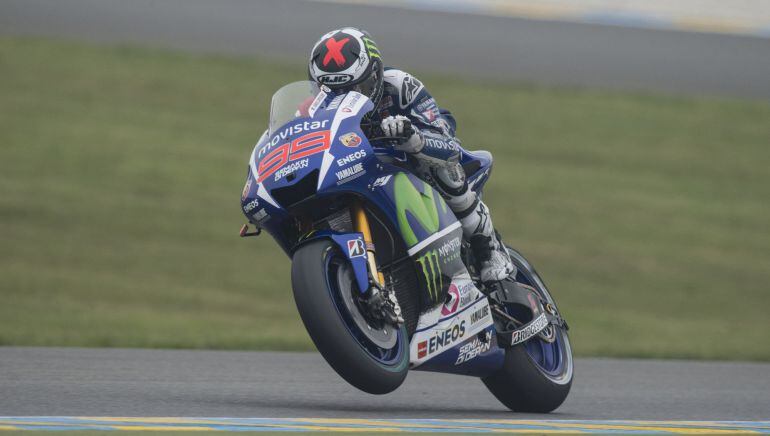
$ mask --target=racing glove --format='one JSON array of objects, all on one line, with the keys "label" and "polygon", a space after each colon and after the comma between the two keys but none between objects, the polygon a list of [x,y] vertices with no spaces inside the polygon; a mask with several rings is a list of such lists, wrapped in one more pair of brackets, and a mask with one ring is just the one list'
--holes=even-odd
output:
[{"label": "racing glove", "polygon": [[385,136],[396,140],[394,147],[397,150],[413,154],[419,153],[422,149],[424,145],[424,141],[422,135],[417,128],[413,126],[409,118],[401,115],[389,116],[381,121],[381,128]]}]

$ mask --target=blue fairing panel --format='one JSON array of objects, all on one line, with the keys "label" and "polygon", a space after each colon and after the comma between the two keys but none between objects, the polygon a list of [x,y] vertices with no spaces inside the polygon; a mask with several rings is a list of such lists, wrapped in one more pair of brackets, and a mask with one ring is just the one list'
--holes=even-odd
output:
[{"label": "blue fairing panel", "polygon": [[316,232],[302,240],[297,248],[311,241],[322,239],[330,239],[337,245],[342,253],[350,262],[353,268],[358,289],[361,293],[365,293],[369,287],[369,283],[366,246],[361,233],[341,233],[325,230]]},{"label": "blue fairing panel", "polygon": [[343,96],[331,97],[305,117],[299,117],[275,130],[273,135],[263,137],[254,149],[250,161],[248,181],[241,204],[247,217],[273,235],[286,252],[290,252],[293,242],[285,239],[282,225],[290,216],[281,199],[280,193],[304,183],[306,188],[316,184],[313,196],[318,199],[337,198],[342,194],[353,194],[365,199],[369,206],[380,210],[385,216],[385,223],[394,230],[393,236],[402,238],[411,255],[416,255],[419,250],[443,238],[455,238],[454,234],[444,230],[459,231],[459,225],[454,215],[439,194],[427,183],[400,167],[380,161],[360,128],[361,117],[374,106],[364,95],[353,92]]},{"label": "blue fairing panel", "polygon": [[462,149],[461,158],[460,162],[466,172],[466,175],[470,189],[477,193],[481,193],[486,182],[488,181],[491,174],[493,160],[492,156],[489,152],[481,150],[477,151],[469,151]]}]

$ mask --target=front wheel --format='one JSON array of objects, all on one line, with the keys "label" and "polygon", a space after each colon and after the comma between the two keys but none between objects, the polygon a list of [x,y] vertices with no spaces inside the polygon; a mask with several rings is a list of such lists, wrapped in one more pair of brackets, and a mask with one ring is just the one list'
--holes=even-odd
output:
[{"label": "front wheel", "polygon": [[383,394],[393,391],[402,384],[408,372],[409,352],[407,331],[404,325],[398,328],[369,321],[357,300],[358,291],[355,287],[352,266],[332,241],[321,239],[304,244],[294,253],[292,267],[292,283],[295,302],[306,329],[320,353],[335,371],[350,384],[363,391],[373,394]]},{"label": "front wheel", "polygon": [[[556,330],[553,341],[546,341],[537,336],[522,344],[517,345],[506,350],[503,368],[496,373],[483,379],[484,383],[497,399],[510,409],[517,412],[546,413],[553,411],[562,404],[570,391],[573,377],[573,357],[568,335],[565,328],[552,326]],[[539,275],[520,253],[510,248],[509,253],[518,270],[516,281],[531,286],[546,301],[556,308],[556,304]]]}]

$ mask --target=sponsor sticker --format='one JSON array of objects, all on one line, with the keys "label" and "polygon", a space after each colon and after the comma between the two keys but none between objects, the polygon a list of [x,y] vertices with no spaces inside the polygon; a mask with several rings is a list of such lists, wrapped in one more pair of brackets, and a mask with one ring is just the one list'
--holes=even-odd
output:
[{"label": "sponsor sticker", "polygon": [[253,220],[257,222],[260,222],[264,220],[268,217],[267,213],[264,208],[262,209],[261,209],[252,216]]},{"label": "sponsor sticker", "polygon": [[295,172],[301,169],[308,167],[309,163],[309,159],[306,158],[302,160],[290,163],[276,171],[274,175],[274,181],[278,181],[286,176]]},{"label": "sponsor sticker", "polygon": [[338,108],[341,102],[344,97],[344,95],[341,95],[334,97],[331,101],[325,108],[327,110],[333,110]]},{"label": "sponsor sticker", "polygon": [[422,358],[427,356],[427,341],[423,341],[419,343],[418,344],[418,350],[417,348],[418,354],[417,358]]},{"label": "sponsor sticker", "polygon": [[[441,312],[442,316],[447,316],[453,314],[459,309],[465,307],[469,304],[472,303],[476,296],[474,291],[475,287],[471,282],[461,283],[460,287],[456,286],[455,283],[451,283],[448,289],[449,300],[442,308]],[[472,325],[476,323],[472,321]]]},{"label": "sponsor sticker", "polygon": [[[329,130],[318,131],[310,132],[300,137],[295,138],[291,143],[285,143],[271,151],[263,157],[261,154],[264,149],[260,150],[260,155],[258,159],[257,182],[261,183],[265,179],[285,167],[292,161],[301,161],[296,164],[290,164],[289,167],[295,168],[288,173],[307,166],[307,159],[303,159],[329,149],[331,143]],[[276,175],[274,180],[278,180],[284,175]],[[280,172],[285,175],[286,171]]]},{"label": "sponsor sticker", "polygon": [[362,94],[358,93],[349,93],[345,99],[346,103],[341,109],[341,111],[347,113],[352,113],[353,109],[362,96]]},{"label": "sponsor sticker", "polygon": [[[438,353],[459,341],[465,336],[466,330],[466,321],[463,320],[458,323],[453,325],[446,329],[435,331],[429,339],[418,343],[418,358],[429,356]],[[424,349],[424,353],[421,353],[420,349]]]},{"label": "sponsor sticker", "polygon": [[364,43],[365,47],[370,58],[381,58],[379,50],[373,40],[365,36],[362,39]]},{"label": "sponsor sticker", "polygon": [[262,157],[269,151],[283,141],[290,137],[309,130],[315,130],[327,127],[329,120],[324,120],[320,121],[306,121],[292,125],[273,135],[270,141],[261,148],[258,153],[258,157]]},{"label": "sponsor sticker", "polygon": [[512,333],[511,346],[527,341],[548,326],[548,320],[544,312],[542,314],[523,328],[519,330],[516,330]]},{"label": "sponsor sticker", "polygon": [[351,132],[341,136],[338,138],[344,146],[353,148],[357,147],[361,144],[362,140],[355,132]]},{"label": "sponsor sticker", "polygon": [[363,240],[359,238],[360,239],[351,240],[347,241],[347,245],[350,258],[360,257],[365,256],[366,252],[365,244]]},{"label": "sponsor sticker", "polygon": [[326,98],[328,95],[325,91],[321,91],[316,97],[313,101],[308,109],[308,113],[311,117],[314,115],[318,108]]},{"label": "sponsor sticker", "polygon": [[242,194],[242,202],[246,198],[251,189],[252,183],[252,177],[249,176],[247,181],[243,189]]},{"label": "sponsor sticker", "polygon": [[375,187],[385,186],[392,177],[392,175],[387,175],[378,178],[373,182],[372,186]]},{"label": "sponsor sticker", "polygon": [[440,150],[452,151],[453,152],[457,150],[457,143],[452,140],[448,141],[444,141],[439,139],[428,137],[427,136],[423,139],[425,140],[425,145],[433,149]]},{"label": "sponsor sticker", "polygon": [[338,171],[335,173],[338,180],[337,185],[342,184],[354,179],[366,173],[361,162],[356,164]]},{"label": "sponsor sticker", "polygon": [[444,135],[450,136],[452,135],[451,128],[451,127],[447,121],[443,118],[439,117],[434,120],[431,124],[431,125],[440,129]]},{"label": "sponsor sticker", "polygon": [[438,302],[439,295],[443,287],[443,277],[439,263],[439,257],[436,249],[428,251],[417,259],[417,263],[421,268],[426,285],[428,293],[432,301]]},{"label": "sponsor sticker", "polygon": [[438,109],[434,98],[430,97],[428,98],[423,98],[420,103],[419,102],[416,106],[417,111],[425,111],[429,109],[430,108],[436,107],[436,109]]},{"label": "sponsor sticker", "polygon": [[436,120],[439,115],[439,112],[437,108],[432,108],[432,109],[425,111],[421,112],[424,118],[430,123],[431,123]]},{"label": "sponsor sticker", "polygon": [[459,305],[460,298],[458,289],[454,283],[449,285],[448,292],[449,300],[442,308],[441,314],[445,316],[454,313],[457,309]]},{"label": "sponsor sticker", "polygon": [[454,365],[458,365],[471,360],[483,353],[490,350],[492,335],[490,331],[487,331],[483,340],[478,337],[464,345],[460,348],[458,357]]},{"label": "sponsor sticker", "polygon": [[359,150],[344,157],[337,160],[337,165],[342,166],[350,164],[361,159],[367,155],[364,150]]},{"label": "sponsor sticker", "polygon": [[248,214],[259,206],[259,202],[258,199],[255,199],[243,206],[243,213]]},{"label": "sponsor sticker", "polygon": [[461,245],[460,237],[458,237],[451,239],[443,244],[438,248],[438,252],[444,265],[456,259],[459,259],[461,251],[460,249]]},{"label": "sponsor sticker", "polygon": [[406,108],[415,98],[423,87],[422,83],[411,75],[406,75],[403,81],[401,89],[401,107]]},{"label": "sponsor sticker", "polygon": [[344,74],[335,73],[331,74],[326,74],[318,76],[318,80],[322,83],[326,85],[340,85],[349,82],[353,80],[353,76],[349,74]]},{"label": "sponsor sticker", "polygon": [[475,311],[470,315],[471,321],[471,325],[474,326],[480,322],[488,319],[490,314],[488,305],[484,304],[484,305]]}]

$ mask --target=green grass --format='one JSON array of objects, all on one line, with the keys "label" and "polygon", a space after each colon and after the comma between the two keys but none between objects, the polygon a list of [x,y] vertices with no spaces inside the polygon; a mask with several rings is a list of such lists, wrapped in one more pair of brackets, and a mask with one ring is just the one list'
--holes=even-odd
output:
[{"label": "green grass", "polygon": [[[259,60],[193,55],[126,47],[97,47],[44,40],[0,38],[0,344],[248,349],[313,349],[292,304],[288,261],[268,236],[239,240],[239,197],[251,148],[265,125],[271,92],[289,81],[304,79],[304,67]],[[576,354],[590,355],[769,360],[770,260],[770,105],[763,102],[654,96],[470,81],[420,75],[442,105],[454,110],[465,147],[490,149],[496,157],[496,169],[485,196],[504,238],[527,255],[550,285],[570,323]]]}]

